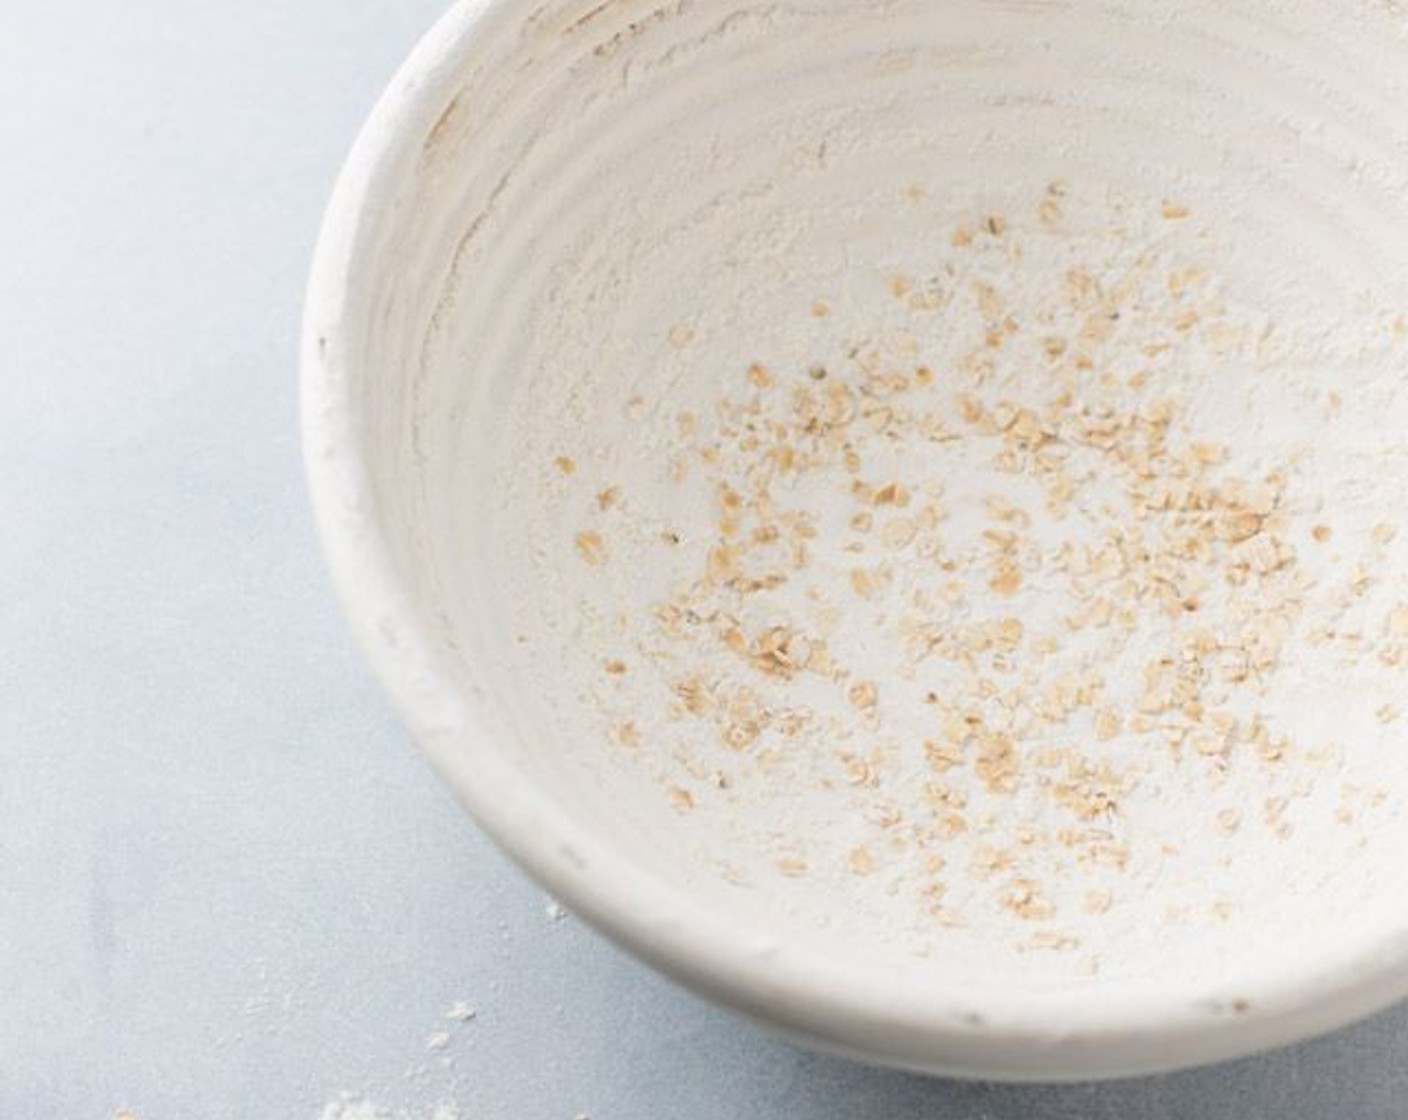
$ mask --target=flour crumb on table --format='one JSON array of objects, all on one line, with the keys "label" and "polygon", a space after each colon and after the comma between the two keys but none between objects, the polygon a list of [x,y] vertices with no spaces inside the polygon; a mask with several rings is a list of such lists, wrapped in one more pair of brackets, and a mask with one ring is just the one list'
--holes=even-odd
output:
[{"label": "flour crumb on table", "polygon": [[425,1110],[413,1110],[384,1108],[369,1100],[351,1095],[344,1095],[328,1103],[319,1114],[318,1120],[463,1120],[462,1114],[456,1105],[449,1103],[442,1103]]},{"label": "flour crumb on table", "polygon": [[478,1013],[476,1007],[466,1001],[456,1001],[446,1013],[446,1018],[457,1023],[467,1023],[475,1019]]}]

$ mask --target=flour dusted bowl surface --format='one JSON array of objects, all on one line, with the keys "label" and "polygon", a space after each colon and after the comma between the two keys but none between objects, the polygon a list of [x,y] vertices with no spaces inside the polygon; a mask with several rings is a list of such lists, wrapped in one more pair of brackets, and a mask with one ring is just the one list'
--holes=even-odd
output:
[{"label": "flour dusted bowl surface", "polygon": [[1393,6],[1014,2],[504,3],[455,8],[398,77],[360,141],[329,212],[308,305],[304,375],[306,451],[322,533],[343,598],[379,673],[434,761],[493,837],[585,917],[695,988],[814,1045],[914,1069],[1004,1077],[1096,1077],[1207,1061],[1302,1037],[1378,1008],[1404,992],[1405,905],[1396,885],[1408,776],[1400,719],[1408,671],[1408,524],[1400,524],[1408,415],[1408,77],[1398,63],[1408,26]]}]

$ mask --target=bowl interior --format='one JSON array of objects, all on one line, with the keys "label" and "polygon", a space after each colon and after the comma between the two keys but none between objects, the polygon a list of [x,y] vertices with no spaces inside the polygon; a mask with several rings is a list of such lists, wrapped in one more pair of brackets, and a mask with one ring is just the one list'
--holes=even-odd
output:
[{"label": "bowl interior", "polygon": [[560,2],[493,7],[433,76],[436,112],[389,159],[386,195],[364,220],[348,324],[348,398],[380,540],[405,597],[411,634],[487,733],[447,749],[491,754],[603,851],[729,925],[837,961],[883,966],[898,988],[943,985],[1079,1007],[1135,993],[1150,1009],[1203,1002],[1247,1012],[1259,976],[1308,974],[1370,953],[1404,928],[1399,872],[1408,766],[1399,717],[1408,665],[1408,534],[1399,475],[1408,459],[1408,125],[1403,18],[1387,5],[1333,13],[1328,6],[841,0],[798,4]]}]

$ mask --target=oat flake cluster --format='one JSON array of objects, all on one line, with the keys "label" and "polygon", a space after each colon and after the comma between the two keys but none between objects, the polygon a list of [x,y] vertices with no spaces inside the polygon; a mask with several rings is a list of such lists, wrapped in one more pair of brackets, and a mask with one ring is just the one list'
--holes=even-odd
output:
[{"label": "oat flake cluster", "polygon": [[[976,907],[1006,911],[1032,923],[1031,948],[1078,949],[1050,883],[1060,877],[1086,919],[1116,906],[1131,852],[1129,799],[1176,795],[1143,787],[1157,755],[1206,793],[1187,812],[1224,837],[1249,828],[1289,834],[1288,810],[1316,765],[1333,763],[1332,746],[1300,740],[1264,703],[1291,646],[1343,642],[1333,622],[1373,578],[1364,566],[1337,584],[1316,578],[1317,558],[1336,545],[1334,516],[1297,500],[1298,454],[1242,456],[1235,441],[1201,436],[1190,414],[1184,369],[1256,354],[1263,326],[1228,307],[1205,269],[1147,252],[1119,270],[1073,265],[1033,286],[1005,217],[988,214],[952,231],[949,258],[932,276],[890,276],[884,298],[924,328],[859,337],[840,361],[780,365],[761,352],[745,367],[717,373],[722,389],[711,410],[679,410],[669,482],[707,494],[713,509],[705,534],[664,525],[648,544],[683,574],[666,597],[639,607],[634,634],[599,665],[608,682],[643,672],[666,674],[669,698],[661,711],[608,710],[603,733],[622,752],[651,750],[651,728],[666,727],[679,767],[661,795],[682,815],[726,795],[741,778],[774,775],[809,796],[831,797],[848,840],[840,851],[782,837],[770,861],[777,877],[888,875],[934,925],[963,925]],[[637,562],[614,532],[631,507],[630,478],[593,492],[570,536],[578,561],[594,569]],[[1408,651],[1408,606],[1396,606],[1360,638],[1386,666]],[[1218,797],[1231,766],[1258,768],[1258,800]],[[1055,183],[1033,210],[1037,229],[1060,222],[1066,188]],[[1397,530],[1389,518],[1374,526],[1366,557],[1391,545]],[[937,358],[919,340],[938,323],[954,342]],[[1176,225],[1189,219],[1187,208],[1165,201],[1152,219]],[[807,313],[821,321],[841,310],[819,296]],[[578,464],[565,454],[553,466],[570,487]],[[1376,719],[1395,721],[1398,707],[1382,704]],[[1236,900],[1217,899],[1213,910],[1229,916]]]}]

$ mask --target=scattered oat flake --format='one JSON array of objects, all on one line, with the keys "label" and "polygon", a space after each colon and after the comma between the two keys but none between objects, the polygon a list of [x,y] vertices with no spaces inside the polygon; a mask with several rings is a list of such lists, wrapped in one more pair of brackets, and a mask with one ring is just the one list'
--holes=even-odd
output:
[{"label": "scattered oat flake", "polygon": [[896,518],[886,522],[881,531],[880,538],[883,545],[889,550],[900,550],[905,548],[914,540],[917,530],[915,523],[907,518]]},{"label": "scattered oat flake", "polygon": [[855,684],[848,690],[848,697],[852,705],[859,709],[865,710],[874,708],[878,701],[878,690],[873,682],[863,681]]},{"label": "scattered oat flake", "polygon": [[999,899],[1002,905],[1024,920],[1033,921],[1044,921],[1054,917],[1056,912],[1054,905],[1042,895],[1039,883],[1030,880],[1019,879],[1013,881],[1003,892]]},{"label": "scattered oat flake", "polygon": [[668,791],[668,797],[672,805],[678,810],[687,811],[694,808],[695,802],[693,795],[686,789],[676,786],[671,786]]},{"label": "scattered oat flake", "polygon": [[1013,595],[1022,586],[1022,572],[1015,564],[1007,561],[1001,561],[997,566],[993,575],[988,584],[991,589],[1001,595],[1008,596]]},{"label": "scattered oat flake", "polygon": [[875,490],[872,500],[876,506],[892,505],[897,506],[905,506],[909,504],[910,498],[909,491],[900,483],[891,481],[885,484]]},{"label": "scattered oat flake", "polygon": [[764,366],[759,363],[754,363],[748,368],[747,375],[750,384],[759,389],[765,389],[772,386],[774,379],[772,373]]},{"label": "scattered oat flake", "polygon": [[579,556],[589,564],[598,565],[605,563],[607,556],[606,546],[600,534],[594,531],[587,530],[578,533],[575,540],[576,548]]},{"label": "scattered oat flake", "polygon": [[565,476],[569,476],[575,473],[577,468],[575,462],[572,458],[564,456],[560,456],[555,459],[555,465],[558,471]]},{"label": "scattered oat flake", "polygon": [[1028,943],[1034,949],[1058,951],[1074,950],[1080,947],[1079,939],[1071,935],[1052,930],[1044,930],[1033,934]]},{"label": "scattered oat flake", "polygon": [[640,748],[641,738],[636,724],[630,720],[616,727],[615,736],[616,740],[621,746],[632,749]]}]

